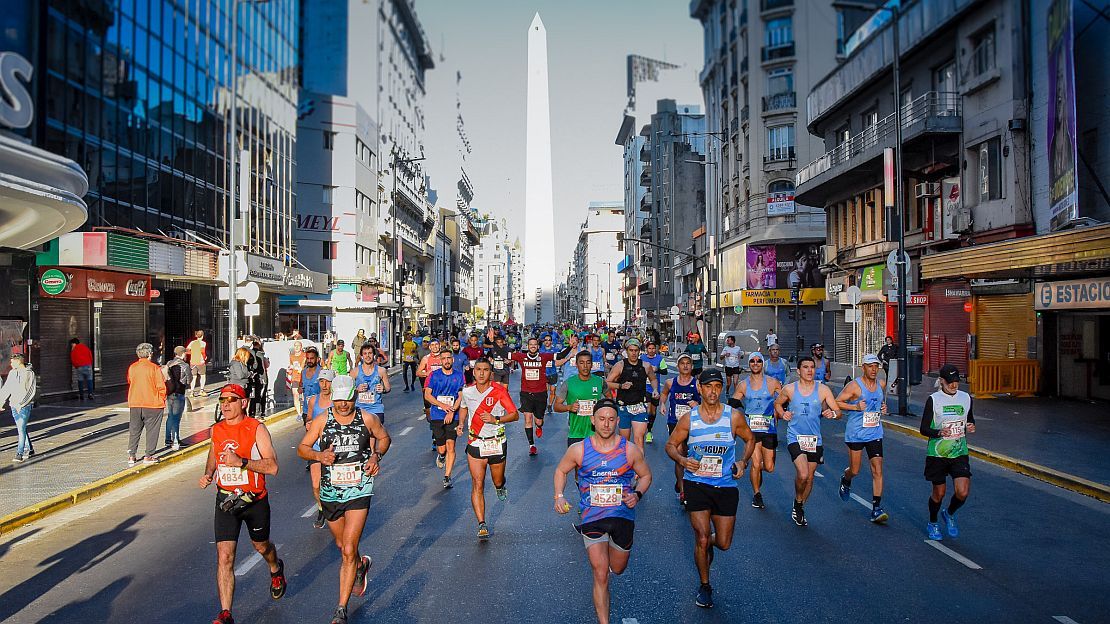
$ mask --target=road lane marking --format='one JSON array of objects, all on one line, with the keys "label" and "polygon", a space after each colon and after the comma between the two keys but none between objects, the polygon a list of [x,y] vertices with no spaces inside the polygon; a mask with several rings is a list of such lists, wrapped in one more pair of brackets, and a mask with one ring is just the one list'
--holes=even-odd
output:
[{"label": "road lane marking", "polygon": [[969,568],[975,570],[981,570],[982,567],[962,555],[941,544],[940,542],[928,539],[924,539],[925,543],[945,554]]},{"label": "road lane marking", "polygon": [[622,618],[622,624],[639,624],[638,620],[635,618]]},{"label": "road lane marking", "polygon": [[824,475],[818,471],[815,471],[815,475],[818,477],[824,478]]},{"label": "road lane marking", "polygon": [[854,493],[850,493],[851,498],[855,500],[868,509],[872,509],[872,504],[860,496]]},{"label": "road lane marking", "polygon": [[414,429],[410,426],[402,430],[398,435],[403,436],[407,434]]},{"label": "road lane marking", "polygon": [[423,414],[418,417],[418,420],[424,420],[425,418],[425,414],[424,416]]},{"label": "road lane marking", "polygon": [[1063,624],[1080,624],[1068,616],[1059,615],[1057,616],[1053,616],[1053,620],[1054,619]]},{"label": "road lane marking", "polygon": [[[235,571],[235,576],[242,576],[248,572],[260,562],[264,560],[260,554],[256,551],[254,554],[237,567]],[[277,544],[275,548],[279,549],[283,547],[283,544]]]},{"label": "road lane marking", "polygon": [[301,518],[307,518],[313,515],[317,510],[317,505],[314,503],[308,507],[306,511],[301,514]]}]

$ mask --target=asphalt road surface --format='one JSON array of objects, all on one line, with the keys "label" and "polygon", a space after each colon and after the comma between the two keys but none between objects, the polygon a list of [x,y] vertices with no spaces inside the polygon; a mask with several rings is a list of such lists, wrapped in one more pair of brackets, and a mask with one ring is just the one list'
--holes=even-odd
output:
[{"label": "asphalt road surface", "polygon": [[[690,527],[672,492],[673,470],[662,448],[666,430],[661,420],[647,454],[656,480],[638,510],[636,538],[629,570],[612,581],[614,623],[631,624],[666,622],[1110,622],[1107,574],[1110,564],[1110,506],[972,459],[974,476],[969,502],[959,513],[962,536],[934,545],[924,540],[929,487],[921,475],[925,443],[893,432],[886,436],[886,508],[892,519],[886,527],[868,523],[869,502],[839,500],[835,488],[846,460],[841,423],[825,422],[826,461],[807,508],[808,527],[798,528],[790,521],[793,469],[782,441],[777,470],[764,481],[765,510],[751,509],[749,483],[745,476],[732,551],[717,554],[713,572],[715,608],[702,610],[693,604],[697,583]],[[593,622],[590,575],[580,537],[572,530],[572,515],[558,516],[552,510],[552,470],[565,448],[566,418],[550,417],[536,458],[528,458],[522,424],[511,424],[507,503],[499,503],[487,485],[487,512],[493,536],[486,544],[477,542],[464,458],[457,458],[455,488],[443,491],[417,395],[396,390],[385,399],[393,445],[380,475],[361,549],[374,559],[367,596],[350,601],[352,623]],[[212,534],[213,491],[196,488],[202,457],[169,468],[126,491],[116,492],[0,538],[0,622],[124,622],[209,623],[217,611]],[[281,472],[270,481],[274,540],[286,565],[290,590],[280,602],[269,599],[267,570],[244,538],[240,539],[235,610],[237,623],[328,622],[336,602],[338,553],[328,531],[312,529],[309,478],[293,449],[302,431],[294,419],[273,425]],[[871,500],[867,468],[854,482],[854,494]]]}]

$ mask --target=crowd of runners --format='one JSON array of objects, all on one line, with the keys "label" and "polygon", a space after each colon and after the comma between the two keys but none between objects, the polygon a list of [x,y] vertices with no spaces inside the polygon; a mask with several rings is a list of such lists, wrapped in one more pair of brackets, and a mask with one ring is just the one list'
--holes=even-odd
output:
[{"label": "crowd of runners", "polygon": [[[871,353],[861,358],[861,375],[848,381],[837,395],[825,383],[830,369],[820,350],[787,364],[776,346],[746,354],[731,341],[722,349],[723,370],[709,364],[710,354],[698,335],[692,334],[680,353],[671,351],[657,337],[539,326],[515,340],[499,332],[417,341],[408,335],[403,346],[405,392],[420,391],[443,488],[453,488],[458,439],[462,438],[478,541],[493,538],[486,516],[486,482],[492,484],[497,501],[508,501],[507,465],[509,432],[520,420],[530,456],[537,456],[547,420],[566,414],[567,441],[553,476],[553,510],[559,514],[576,514],[593,580],[593,600],[599,623],[609,623],[609,574],[622,574],[629,564],[637,511],[654,478],[645,456],[658,415],[667,417],[666,454],[674,463],[674,493],[689,519],[694,539],[693,561],[698,577],[695,605],[713,607],[711,569],[715,552],[730,549],[743,478],[750,480],[752,508],[763,509],[762,476],[775,470],[780,433],[795,471],[791,518],[798,527],[807,527],[806,504],[825,454],[820,419],[843,419],[848,460],[840,479],[839,496],[847,502],[866,453],[872,488],[870,521],[880,525],[890,519],[883,507],[883,417],[887,412],[885,380],[879,376],[880,359]],[[314,350],[307,351],[296,390],[305,432],[296,451],[305,462],[317,510],[313,525],[329,529],[341,554],[337,604],[330,624],[346,624],[348,601],[367,592],[372,558],[359,547],[377,475],[391,442],[386,426],[385,397],[393,388],[379,352],[365,344],[348,372],[324,367]],[[270,507],[265,477],[278,474],[277,456],[267,426],[248,415],[248,391],[229,383],[219,393],[221,420],[212,426],[212,444],[200,487],[217,486],[214,526],[218,563],[218,591],[221,610],[212,624],[232,624],[236,544],[244,523],[252,545],[269,566],[273,600],[286,594],[285,568],[270,537]],[[919,431],[929,439],[923,473],[932,486],[926,535],[933,540],[958,536],[956,514],[969,495],[970,475],[966,435],[975,431],[970,395],[960,390],[956,367],[945,366],[923,412]],[[520,370],[519,394],[509,392],[510,373]],[[949,478],[955,492],[943,505]],[[566,489],[571,474],[577,491]]]}]

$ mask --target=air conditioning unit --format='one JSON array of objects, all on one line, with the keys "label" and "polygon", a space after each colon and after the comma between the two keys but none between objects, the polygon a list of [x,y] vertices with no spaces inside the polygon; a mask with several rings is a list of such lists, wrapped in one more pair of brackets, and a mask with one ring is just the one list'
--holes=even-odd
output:
[{"label": "air conditioning unit", "polygon": [[915,185],[915,197],[919,198],[938,197],[941,191],[941,185],[937,183],[923,183]]},{"label": "air conditioning unit", "polygon": [[970,231],[972,225],[971,212],[969,208],[961,208],[952,212],[950,220],[951,225],[950,230],[946,227],[946,231],[950,231],[954,235],[965,233]]},{"label": "air conditioning unit", "polygon": [[823,265],[831,265],[836,263],[837,255],[837,248],[833,245],[822,245],[820,248],[820,255]]}]

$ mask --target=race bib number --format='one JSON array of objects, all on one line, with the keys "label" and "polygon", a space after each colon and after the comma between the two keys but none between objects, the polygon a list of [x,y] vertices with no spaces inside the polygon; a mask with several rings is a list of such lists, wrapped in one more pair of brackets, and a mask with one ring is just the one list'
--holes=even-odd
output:
[{"label": "race bib number", "polygon": [[812,435],[800,435],[796,437],[801,451],[809,453],[816,452],[818,444],[818,436]]},{"label": "race bib number", "polygon": [[769,430],[771,422],[771,418],[766,415],[751,415],[749,421],[749,427],[752,431],[765,432]]},{"label": "race bib number", "polygon": [[448,395],[442,395],[436,397],[437,401],[449,405],[453,405],[455,401],[455,397]]},{"label": "race bib number", "polygon": [[692,409],[690,405],[684,404],[676,404],[675,409],[675,418],[678,419],[690,413]]},{"label": "race bib number", "polygon": [[469,359],[468,364],[470,368],[473,368],[476,362],[475,360],[470,360]]},{"label": "race bib number", "polygon": [[502,370],[505,368],[505,364],[503,360],[494,360],[493,363],[493,368],[496,370]]},{"label": "race bib number", "polygon": [[484,438],[477,440],[478,444],[479,454],[482,457],[488,457],[502,454],[503,450],[503,445],[500,438]]},{"label": "race bib number", "polygon": [[691,354],[691,359],[695,361],[701,361],[702,357],[703,356],[699,353],[695,353]]},{"label": "race bib number", "polygon": [[417,361],[415,355],[408,355],[404,356],[404,361],[407,362],[413,362]]},{"label": "race bib number", "polygon": [[594,361],[592,364],[592,371],[598,371],[602,370],[602,363],[598,361]]},{"label": "race bib number", "polygon": [[357,463],[348,463],[346,464],[337,464],[329,467],[330,473],[330,480],[333,486],[355,486],[361,484],[363,474],[361,465]]},{"label": "race bib number", "polygon": [[525,380],[532,381],[536,381],[540,379],[540,370],[533,368],[529,368],[524,370],[524,376]]},{"label": "race bib number", "polygon": [[965,431],[965,423],[961,421],[950,421],[945,423],[941,431],[941,436],[943,439],[952,440],[964,437]]},{"label": "race bib number", "polygon": [[595,400],[590,400],[581,399],[577,401],[578,409],[576,413],[580,416],[591,416],[594,412]]},{"label": "race bib number", "polygon": [[612,353],[608,353],[605,357],[607,361],[613,361],[616,359],[616,355]]},{"label": "race bib number", "polygon": [[376,397],[374,392],[370,391],[366,391],[362,392],[359,392],[357,398],[357,403],[368,404],[376,402]]},{"label": "race bib number", "polygon": [[614,507],[622,504],[623,492],[623,486],[620,484],[590,484],[590,507]]},{"label": "race bib number", "polygon": [[865,411],[863,414],[863,427],[876,427],[880,425],[881,413],[876,411]]},{"label": "race bib number", "polygon": [[249,479],[246,470],[242,468],[233,466],[220,465],[218,468],[218,481],[221,486],[244,486],[249,484]]},{"label": "race bib number", "polygon": [[644,414],[647,410],[645,404],[641,403],[636,404],[626,405],[626,410],[629,414],[633,415]]},{"label": "race bib number", "polygon": [[695,475],[703,477],[717,478],[723,476],[723,459],[721,456],[709,455],[705,455],[700,460],[698,469],[695,473]]}]

